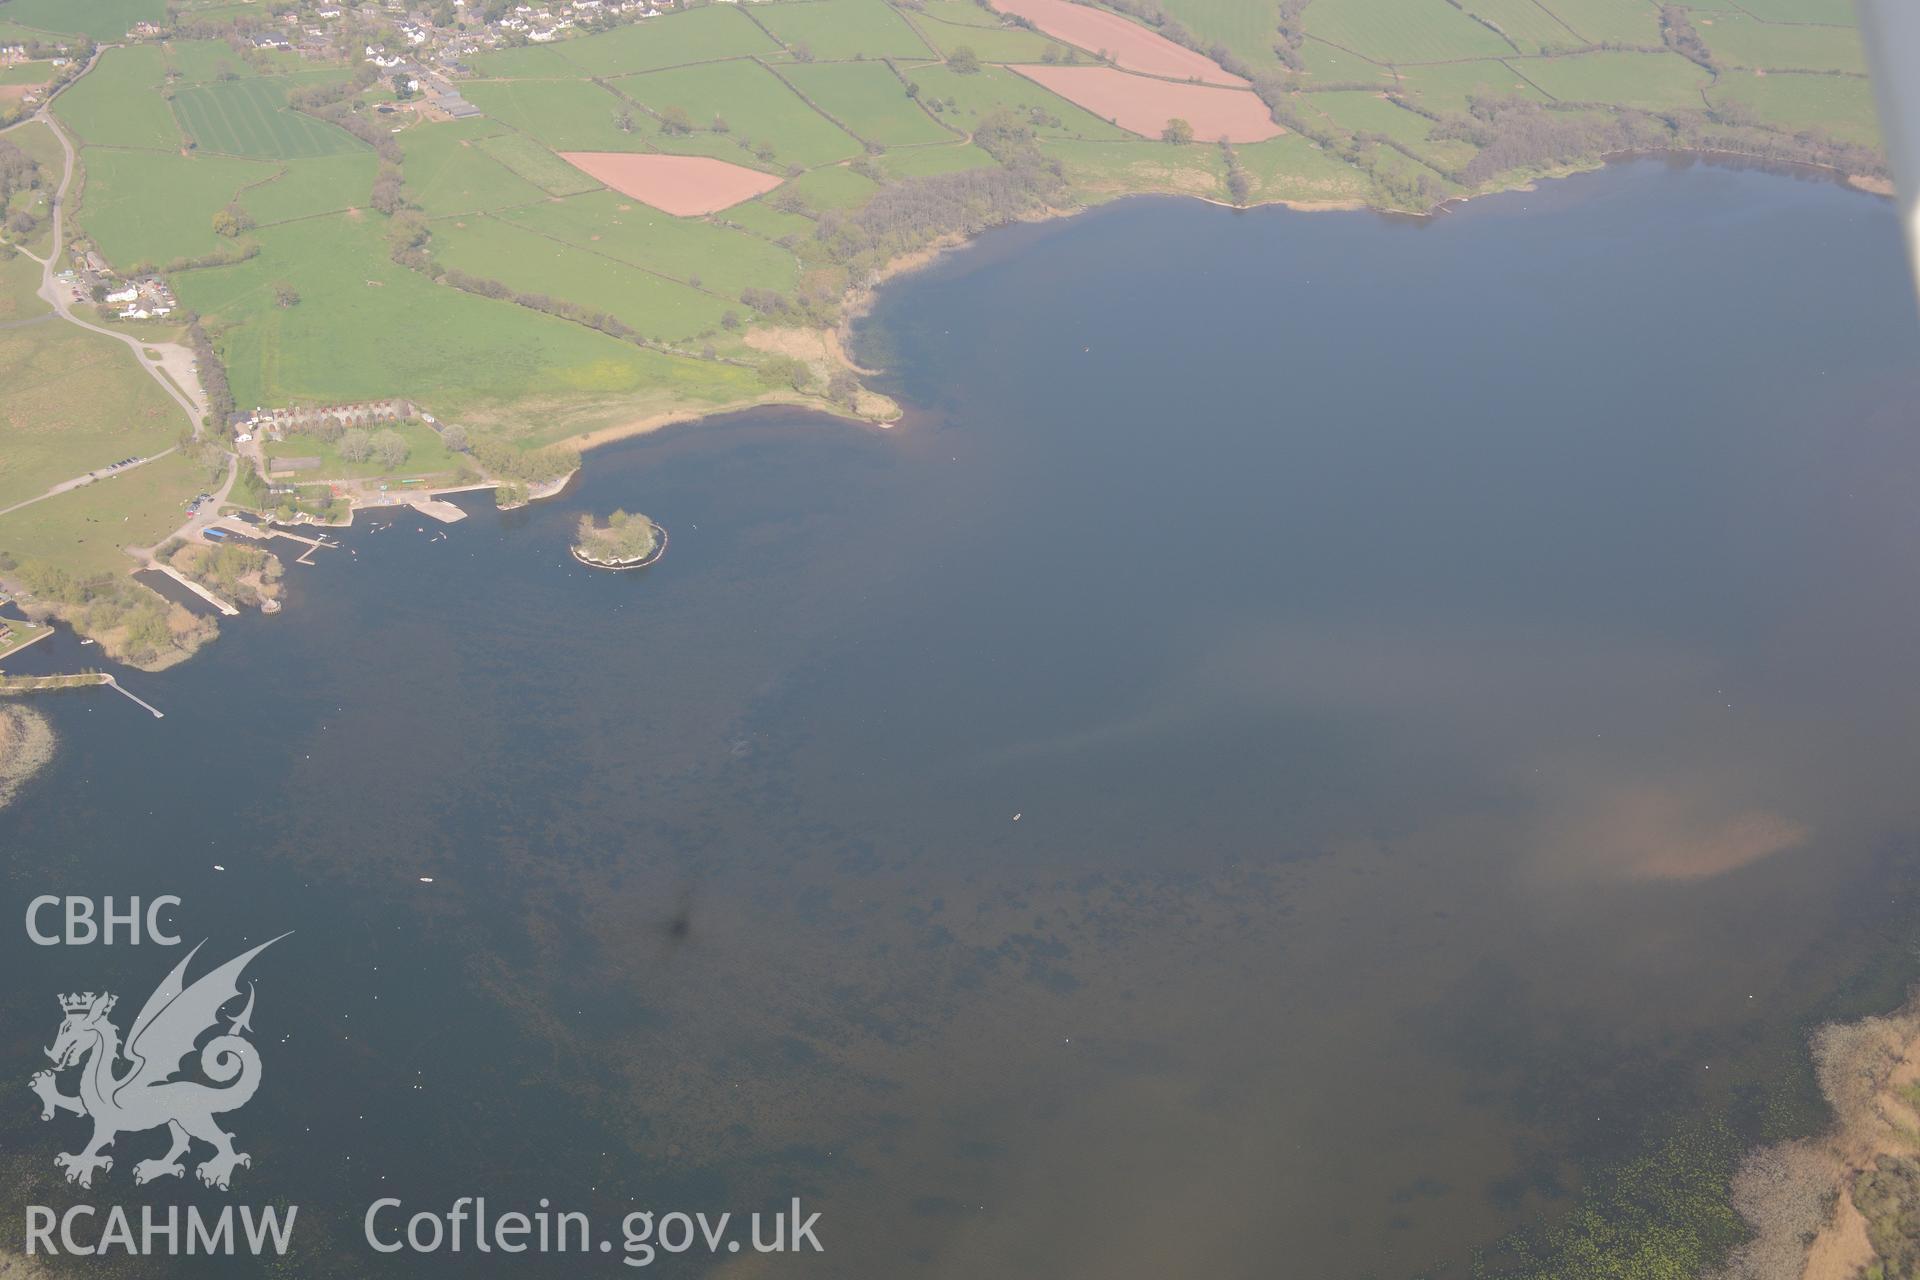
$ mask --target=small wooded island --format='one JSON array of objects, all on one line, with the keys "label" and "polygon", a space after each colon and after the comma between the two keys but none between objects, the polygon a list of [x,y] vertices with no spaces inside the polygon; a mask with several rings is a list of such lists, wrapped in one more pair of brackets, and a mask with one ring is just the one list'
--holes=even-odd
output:
[{"label": "small wooded island", "polygon": [[615,510],[602,525],[590,515],[583,515],[579,522],[576,541],[571,548],[574,559],[591,567],[618,570],[642,568],[655,563],[664,553],[667,542],[666,531],[644,515]]}]

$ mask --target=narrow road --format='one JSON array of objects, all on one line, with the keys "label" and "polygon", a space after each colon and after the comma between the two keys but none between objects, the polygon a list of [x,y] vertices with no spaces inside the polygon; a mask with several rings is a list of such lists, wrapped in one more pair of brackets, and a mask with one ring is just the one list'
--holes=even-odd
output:
[{"label": "narrow road", "polygon": [[107,475],[117,475],[176,452],[178,446],[172,446],[156,454],[143,457],[122,467],[100,470],[57,484],[39,495],[0,509],[0,517],[22,508],[72,490]]},{"label": "narrow road", "polygon": [[[77,157],[72,143],[50,111],[45,108],[35,116],[50,129],[61,144],[64,155],[64,173],[51,201],[52,247],[43,264],[42,283],[38,293],[62,318],[84,329],[114,339],[129,347],[138,363],[186,413],[196,435],[207,412],[206,400],[196,378],[189,377],[193,358],[190,350],[177,344],[147,342],[91,323],[73,315],[69,297],[55,276],[62,257],[64,234],[64,201],[74,173]],[[184,391],[165,371],[170,363],[179,374],[186,374]],[[149,358],[149,350],[158,354]]]},{"label": "narrow road", "polygon": [[[45,125],[61,144],[64,156],[64,171],[50,203],[52,241],[45,259],[23,249],[24,254],[42,265],[42,280],[37,294],[54,308],[53,314],[0,324],[0,329],[36,324],[58,317],[79,327],[128,345],[138,363],[187,414],[193,434],[199,435],[209,407],[195,372],[193,351],[177,343],[148,342],[93,324],[73,314],[68,296],[56,277],[64,248],[64,201],[74,175],[77,159],[74,146],[53,115],[52,98],[31,118]],[[65,481],[37,496],[1,509],[0,517],[102,478],[103,468]],[[177,445],[111,472],[116,474],[176,452]],[[61,89],[69,87],[93,69],[105,47],[98,48],[85,68]],[[238,473],[231,467],[218,499],[224,500]]]}]

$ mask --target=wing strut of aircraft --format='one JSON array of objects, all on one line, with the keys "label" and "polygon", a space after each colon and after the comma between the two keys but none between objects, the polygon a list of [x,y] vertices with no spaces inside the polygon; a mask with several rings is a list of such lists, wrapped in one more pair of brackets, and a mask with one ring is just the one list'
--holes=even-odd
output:
[{"label": "wing strut of aircraft", "polygon": [[1915,276],[1916,291],[1920,293],[1920,4],[1913,0],[1858,0],[1861,29],[1870,63],[1886,153],[1894,174],[1901,219]]}]

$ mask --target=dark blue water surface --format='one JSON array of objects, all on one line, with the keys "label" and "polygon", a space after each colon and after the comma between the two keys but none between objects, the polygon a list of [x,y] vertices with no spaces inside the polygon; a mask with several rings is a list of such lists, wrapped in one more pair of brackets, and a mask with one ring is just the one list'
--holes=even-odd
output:
[{"label": "dark blue water surface", "polygon": [[[755,1210],[800,1198],[821,1213],[821,1258],[661,1259],[655,1271],[736,1276],[1393,1277],[1450,1273],[1514,1226],[1553,1220],[1584,1184],[1682,1115],[1723,1117],[1744,1139],[1813,1122],[1799,1046],[1809,1020],[1893,996],[1916,850],[1920,339],[1889,205],[1827,183],[1722,168],[1637,162],[1417,221],[1143,200],[996,235],[887,290],[859,345],[910,413],[890,432],[780,411],[720,420],[600,450],[562,499],[454,525],[365,515],[315,566],[289,566],[286,611],[240,619],[190,664],[124,681],[167,713],[157,721],[107,690],[43,698],[59,754],[0,817],[10,924],[0,929],[0,1132],[10,1204],[297,1202],[294,1275],[620,1275],[620,1258],[382,1257],[359,1244],[361,1214],[381,1195],[440,1211],[465,1194],[512,1208]],[[291,928],[254,966],[263,1088],[228,1124],[254,1158],[229,1195],[130,1182],[160,1135],[124,1138],[105,1185],[79,1193],[51,1165],[82,1133],[72,1116],[44,1126],[24,1084],[59,1022],[57,991],[115,989],[131,1013],[178,956],[160,947],[34,948],[16,922],[39,893],[181,895],[183,931],[217,960]],[[566,556],[574,520],[619,506],[648,512],[672,531],[667,559],[644,574],[592,573]],[[90,661],[67,636],[28,651],[27,671]]]}]

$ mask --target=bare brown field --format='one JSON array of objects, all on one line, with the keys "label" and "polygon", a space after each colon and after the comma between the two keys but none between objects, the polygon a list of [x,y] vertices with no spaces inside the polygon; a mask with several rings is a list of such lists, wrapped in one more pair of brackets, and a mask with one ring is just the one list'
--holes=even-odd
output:
[{"label": "bare brown field", "polygon": [[1192,125],[1196,141],[1257,142],[1286,132],[1273,121],[1265,104],[1251,91],[1204,85],[1184,84],[1145,77],[1106,67],[1016,66],[1014,70],[1094,114],[1145,137],[1158,138],[1170,119],[1180,118]]},{"label": "bare brown field", "polygon": [[561,158],[616,191],[675,216],[696,216],[719,211],[778,187],[781,177],[709,157],[627,153],[561,152]]},{"label": "bare brown field", "polygon": [[1026,19],[1046,34],[1088,51],[1107,54],[1117,67],[1146,74],[1227,86],[1246,88],[1249,82],[1224,70],[1214,61],[1119,15],[1063,0],[993,0],[994,9]]}]

